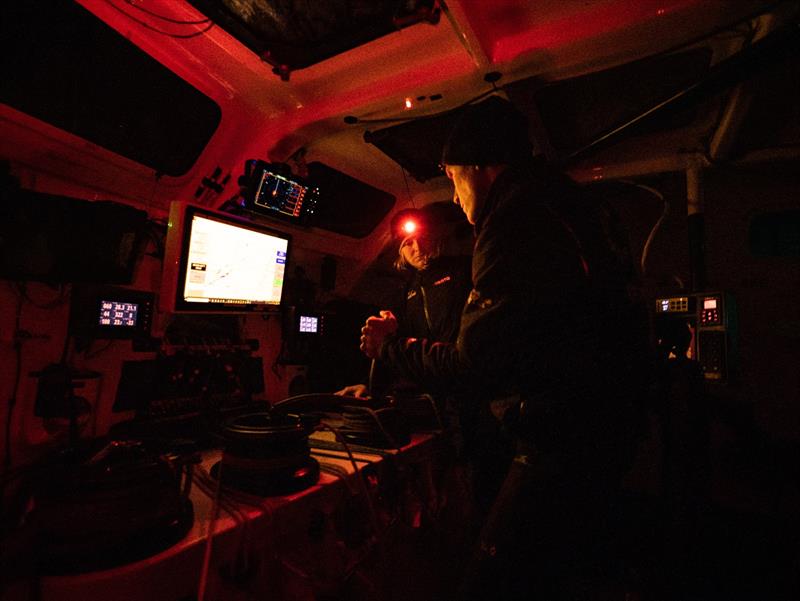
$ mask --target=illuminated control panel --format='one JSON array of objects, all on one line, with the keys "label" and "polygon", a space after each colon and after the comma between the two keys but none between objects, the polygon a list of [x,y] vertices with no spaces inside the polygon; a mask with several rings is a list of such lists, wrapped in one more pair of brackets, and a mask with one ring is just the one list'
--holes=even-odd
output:
[{"label": "illuminated control panel", "polygon": [[319,333],[320,329],[319,325],[320,317],[316,316],[301,315],[299,318],[298,332],[305,333]]},{"label": "illuminated control panel", "polygon": [[689,310],[689,296],[680,296],[682,297],[660,298],[656,300],[656,313],[687,313]]},{"label": "illuminated control panel", "polygon": [[701,292],[677,296],[664,297],[655,299],[655,307],[656,321],[660,323],[662,331],[674,334],[682,332],[688,341],[687,358],[695,360],[700,364],[706,380],[721,382],[727,381],[736,362],[736,317],[735,304],[731,295],[720,292]]},{"label": "illuminated control panel", "polygon": [[[304,201],[310,188],[284,177],[265,170],[257,188],[253,204],[263,208],[273,210],[290,217],[300,219]],[[309,193],[309,198],[313,197]]]},{"label": "illuminated control panel", "polygon": [[244,175],[238,179],[243,191],[243,207],[255,213],[301,225],[311,225],[320,195],[319,188],[301,177],[291,174],[286,165],[274,165],[258,160],[248,160],[245,164]]},{"label": "illuminated control panel", "polygon": [[107,326],[135,327],[137,323],[139,314],[139,303],[119,301],[117,300],[100,300],[100,312],[97,325]]},{"label": "illuminated control panel", "polygon": [[103,287],[94,299],[88,299],[85,311],[95,311],[96,321],[94,327],[90,328],[90,335],[97,339],[130,339],[148,337],[150,333],[153,314],[154,295],[148,292],[121,288]]},{"label": "illuminated control panel", "polygon": [[77,285],[73,287],[71,298],[69,330],[75,342],[76,351],[84,349],[94,340],[134,340],[134,350],[147,350],[141,345],[147,345],[151,339],[151,328],[154,312],[155,296],[152,292],[121,287],[102,285]]},{"label": "illuminated control panel", "polygon": [[721,319],[722,301],[720,296],[703,296],[701,308],[699,314],[700,325],[721,325]]}]

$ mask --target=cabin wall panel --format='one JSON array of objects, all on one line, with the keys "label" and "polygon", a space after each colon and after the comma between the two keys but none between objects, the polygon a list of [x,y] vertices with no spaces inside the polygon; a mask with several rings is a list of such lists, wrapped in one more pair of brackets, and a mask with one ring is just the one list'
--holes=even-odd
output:
[{"label": "cabin wall panel", "polygon": [[731,385],[737,400],[752,403],[755,421],[759,428],[777,438],[800,440],[800,376],[796,367],[800,364],[800,302],[800,257],[754,257],[749,248],[748,229],[753,216],[774,211],[800,208],[800,178],[796,164],[775,164],[740,168],[722,168],[708,172],[706,186],[706,211],[707,265],[710,285],[731,292],[738,306],[741,375],[738,384]]},{"label": "cabin wall panel", "polygon": [[[12,282],[2,281],[0,287],[0,388],[0,416],[3,426],[0,436],[3,460],[6,456],[6,422],[12,410],[10,427],[12,463],[17,464],[21,458],[35,454],[36,448],[52,439],[44,429],[42,420],[33,416],[38,380],[30,374],[60,359],[67,322],[68,304],[63,298],[62,292],[42,284],[30,283],[25,286],[25,293],[29,300],[25,300],[20,304],[20,291]],[[14,390],[17,372],[19,376],[15,397]],[[54,304],[53,308],[42,308],[50,304]],[[19,320],[17,329],[17,313],[19,308]],[[14,347],[19,344],[19,355]]]},{"label": "cabin wall panel", "polygon": [[[661,194],[669,205],[669,210],[661,225],[653,236],[645,261],[643,283],[648,298],[657,296],[667,290],[677,290],[689,283],[688,227],[686,221],[686,190],[682,173],[673,173],[648,178],[640,183]],[[618,215],[622,226],[627,233],[631,252],[636,262],[640,265],[646,242],[664,209],[664,203],[654,194],[636,186],[628,186],[624,191],[607,199]]]},{"label": "cabin wall panel", "polygon": [[[739,369],[729,384],[709,384],[709,391],[721,400],[724,407],[751,415],[754,427],[770,438],[800,441],[800,379],[796,366],[800,364],[800,345],[797,338],[800,319],[800,260],[796,257],[755,257],[749,250],[748,231],[751,218],[762,213],[800,207],[800,179],[795,162],[742,166],[717,166],[703,171],[706,286],[707,291],[720,290],[733,294],[738,310]],[[652,299],[660,295],[677,293],[691,285],[688,246],[686,183],[682,171],[636,180],[659,191],[670,204],[669,213],[653,239],[647,259],[644,285],[646,298]],[[632,191],[611,200],[629,234],[632,252],[639,260],[646,240],[663,207],[656,197],[643,191]]]},{"label": "cabin wall panel", "polygon": [[[31,374],[61,360],[68,328],[71,284],[63,284],[58,287],[36,282],[20,283],[0,280],[0,411],[3,427],[0,431],[0,454],[5,457],[5,425],[12,399],[17,368],[15,340],[19,340],[21,361],[19,383],[10,427],[12,465],[27,464],[43,453],[64,443],[66,439],[66,420],[44,420],[34,414],[39,379]],[[78,396],[85,396],[92,406],[81,432],[82,437],[106,435],[113,424],[133,417],[133,412],[113,412],[123,362],[155,359],[156,351],[141,352],[133,350],[131,340],[106,341],[97,339],[85,351],[77,352],[71,346],[67,356],[67,363],[76,370],[99,372],[99,378],[78,381],[83,386],[75,391]],[[253,315],[243,317],[243,337],[258,339],[260,347],[253,355],[262,357],[266,389],[265,397],[271,401],[279,400],[277,396],[280,386],[272,369],[280,351],[280,316],[274,314],[268,317]],[[161,260],[148,254],[154,250],[152,243],[138,259],[131,288],[158,293],[161,285]],[[152,336],[162,338],[170,319],[169,314],[156,310],[152,326]],[[19,327],[16,322],[19,307]]]}]

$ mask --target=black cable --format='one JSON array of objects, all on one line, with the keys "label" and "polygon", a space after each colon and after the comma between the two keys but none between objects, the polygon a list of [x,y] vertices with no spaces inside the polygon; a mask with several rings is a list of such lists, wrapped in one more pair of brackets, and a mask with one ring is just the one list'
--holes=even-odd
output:
[{"label": "black cable", "polygon": [[333,433],[336,439],[343,447],[349,459],[360,484],[368,506],[370,517],[375,533],[376,539],[380,541],[382,540],[377,512],[371,498],[363,470],[359,469],[358,465],[351,449],[345,437],[339,429],[325,423],[320,423],[318,428],[328,430]]},{"label": "black cable", "polygon": [[[388,431],[384,425],[378,412],[368,407],[355,407],[349,411],[346,406],[343,415],[344,424],[341,428],[342,431],[358,437],[370,438],[374,435],[380,433],[385,441],[394,449],[401,450],[403,445]],[[379,411],[392,410],[388,407]]]},{"label": "black cable", "polygon": [[98,349],[91,353],[88,352],[89,348],[88,347],[84,353],[84,358],[89,359],[93,358],[101,354],[110,348],[114,344],[115,340],[111,338],[106,345]]},{"label": "black cable", "polygon": [[65,336],[64,345],[62,349],[62,353],[60,359],[60,364],[66,366],[69,350],[69,344],[73,335],[68,331]]},{"label": "black cable", "polygon": [[147,23],[133,16],[118,6],[111,0],[104,0],[116,10],[135,22],[149,30],[169,37],[181,39],[187,39],[199,36],[207,32],[215,25],[211,20],[208,26],[191,34],[173,34],[150,25]]},{"label": "black cable", "polygon": [[285,356],[287,345],[285,340],[281,334],[281,345],[279,351],[271,365],[271,371],[278,379],[282,381],[285,374],[282,374],[278,366],[284,365]]},{"label": "black cable", "polygon": [[20,293],[18,300],[15,317],[14,339],[15,361],[15,371],[14,382],[11,396],[9,400],[5,426],[5,453],[3,467],[2,487],[0,487],[0,501],[2,501],[3,492],[11,465],[11,428],[13,415],[20,383],[22,367],[22,341],[20,337],[20,328],[21,314],[24,298]]},{"label": "black cable", "polygon": [[[385,546],[385,542],[380,527],[380,522],[378,514],[369,491],[366,478],[363,469],[359,469],[356,460],[350,447],[345,437],[339,429],[325,423],[320,423],[319,428],[326,429],[332,432],[337,440],[341,443],[347,455],[356,474],[356,478],[362,489],[368,508],[368,512],[374,533],[375,545],[378,549],[379,557],[378,565],[379,569],[378,577],[382,583],[385,582],[385,572],[388,567],[388,558]],[[355,570],[357,564],[351,569]]]},{"label": "black cable", "polygon": [[24,282],[16,282],[15,285],[17,291],[22,297],[26,301],[32,305],[40,309],[52,309],[63,305],[67,298],[68,294],[69,288],[63,284],[59,284],[58,296],[52,300],[42,303],[34,301],[27,292],[27,284]]},{"label": "black cable", "polygon": [[410,188],[407,177],[406,171],[401,165],[401,171],[405,185],[408,197],[412,208],[417,209],[412,195],[411,194]]},{"label": "black cable", "polygon": [[151,256],[158,259],[163,260],[165,252],[164,248],[165,244],[164,236],[162,236],[161,228],[159,226],[163,224],[154,220],[148,220],[145,231],[150,240],[155,244],[155,253],[144,253],[148,256]]},{"label": "black cable", "polygon": [[370,397],[373,397],[373,392],[374,384],[376,376],[377,364],[377,359],[373,358],[371,361],[370,365],[368,378],[367,391]]},{"label": "black cable", "polygon": [[219,515],[222,486],[222,461],[219,462],[217,476],[217,483],[212,500],[212,505],[206,538],[207,537],[203,552],[200,574],[198,585],[198,592],[197,597],[198,601],[205,601],[206,597],[212,547],[212,542],[215,534],[215,530]]},{"label": "black cable", "polygon": [[[215,482],[211,475],[201,466],[198,467],[196,481],[197,488],[213,501],[217,500],[220,508],[224,509],[233,519],[237,527],[241,528],[242,533],[240,537],[236,553],[236,564],[242,562],[247,563],[249,555],[246,551],[250,537],[250,526],[247,512],[236,505],[236,501],[245,504],[251,504],[244,500],[235,498],[236,491],[228,488],[219,480]],[[258,507],[263,510],[265,514],[269,515],[269,508],[259,502]]]},{"label": "black cable", "polygon": [[190,21],[175,19],[161,15],[144,7],[137,4],[132,0],[125,0],[126,3],[132,7],[156,18],[172,23],[182,25],[198,25],[207,23],[211,21],[210,17],[199,20]]},{"label": "black cable", "polygon": [[631,180],[623,179],[617,181],[623,184],[631,186],[642,190],[650,194],[660,201],[663,206],[662,213],[651,229],[643,247],[640,259],[640,271],[643,277],[646,273],[646,261],[649,254],[649,250],[658,231],[669,214],[671,206],[669,202],[661,192],[654,188]]}]

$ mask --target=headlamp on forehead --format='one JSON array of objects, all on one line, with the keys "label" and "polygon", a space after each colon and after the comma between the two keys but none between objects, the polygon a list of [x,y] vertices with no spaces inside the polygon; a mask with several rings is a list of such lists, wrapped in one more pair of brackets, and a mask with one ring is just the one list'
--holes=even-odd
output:
[{"label": "headlamp on forehead", "polygon": [[400,234],[405,236],[409,236],[419,232],[420,227],[417,221],[411,218],[406,218],[400,225]]},{"label": "headlamp on forehead", "polygon": [[430,203],[421,208],[406,208],[399,211],[391,218],[391,235],[394,241],[400,241],[412,236],[424,236],[431,239],[438,239],[449,234],[460,225],[467,225],[464,213],[453,203],[449,201],[441,201]]},{"label": "headlamp on forehead", "polygon": [[425,229],[423,221],[419,212],[417,209],[407,209],[396,214],[392,221],[392,235],[394,239],[401,240],[411,236],[421,234]]}]

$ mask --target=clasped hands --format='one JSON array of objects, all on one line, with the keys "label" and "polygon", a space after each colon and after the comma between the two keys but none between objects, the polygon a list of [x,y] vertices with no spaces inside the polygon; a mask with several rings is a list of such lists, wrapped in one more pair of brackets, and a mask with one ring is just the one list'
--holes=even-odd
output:
[{"label": "clasped hands", "polygon": [[[396,332],[398,328],[397,319],[390,311],[381,311],[379,317],[375,316],[368,318],[365,325],[361,331],[360,348],[369,358],[374,359],[379,357],[381,347],[386,337]],[[340,396],[347,396],[359,398],[365,398],[369,396],[369,391],[366,385],[362,384],[356,384],[345,387],[333,394]]]},{"label": "clasped hands", "polygon": [[396,318],[391,311],[380,311],[379,316],[373,316],[368,318],[365,325],[361,330],[360,349],[365,355],[371,359],[375,359],[379,358],[381,348],[385,339],[395,333],[398,328],[398,323]]}]

